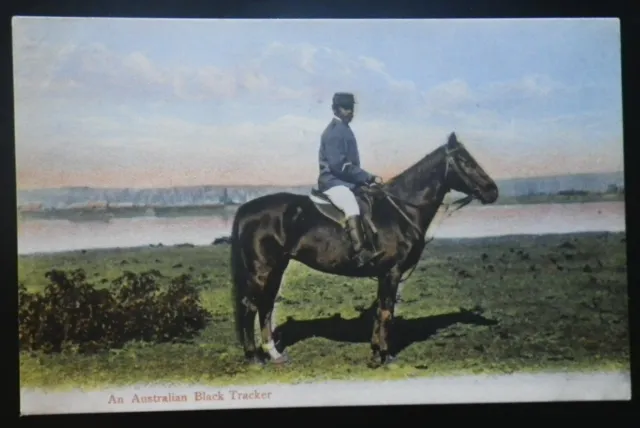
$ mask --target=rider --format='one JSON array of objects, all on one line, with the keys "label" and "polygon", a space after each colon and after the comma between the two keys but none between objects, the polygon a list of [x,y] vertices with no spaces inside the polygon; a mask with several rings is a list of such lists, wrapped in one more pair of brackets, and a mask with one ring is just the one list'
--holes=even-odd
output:
[{"label": "rider", "polygon": [[354,115],[355,99],[353,94],[340,92],[334,94],[332,104],[334,117],[322,134],[319,152],[319,167],[318,190],[324,193],[339,208],[343,211],[346,217],[346,228],[352,243],[358,265],[362,266],[382,255],[381,250],[374,254],[363,246],[364,241],[362,229],[360,208],[353,191],[356,186],[363,185],[382,184],[382,179],[364,170],[360,166],[359,152],[355,136],[349,125]]}]

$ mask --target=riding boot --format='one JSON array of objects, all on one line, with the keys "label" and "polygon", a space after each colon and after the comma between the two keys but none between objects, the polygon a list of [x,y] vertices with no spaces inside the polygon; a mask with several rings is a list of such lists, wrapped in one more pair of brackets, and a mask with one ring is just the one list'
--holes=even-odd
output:
[{"label": "riding boot", "polygon": [[384,253],[381,250],[374,253],[365,247],[364,242],[364,238],[359,216],[352,216],[347,219],[346,223],[347,231],[352,243],[353,249],[355,253],[355,259],[360,267],[364,266],[369,263],[374,262]]}]

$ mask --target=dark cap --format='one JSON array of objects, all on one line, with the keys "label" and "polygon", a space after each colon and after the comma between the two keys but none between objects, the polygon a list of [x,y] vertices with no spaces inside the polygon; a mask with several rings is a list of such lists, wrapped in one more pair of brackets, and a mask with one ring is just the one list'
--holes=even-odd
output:
[{"label": "dark cap", "polygon": [[336,106],[346,107],[350,107],[356,104],[355,98],[353,94],[344,92],[339,92],[334,94],[332,102]]}]

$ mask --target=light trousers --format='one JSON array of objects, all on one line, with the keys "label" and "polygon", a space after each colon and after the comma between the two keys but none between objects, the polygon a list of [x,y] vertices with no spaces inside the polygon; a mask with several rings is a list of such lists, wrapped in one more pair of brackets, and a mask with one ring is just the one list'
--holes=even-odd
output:
[{"label": "light trousers", "polygon": [[342,185],[338,185],[329,189],[324,192],[335,205],[342,210],[347,217],[360,215],[360,208],[353,192],[347,187]]}]

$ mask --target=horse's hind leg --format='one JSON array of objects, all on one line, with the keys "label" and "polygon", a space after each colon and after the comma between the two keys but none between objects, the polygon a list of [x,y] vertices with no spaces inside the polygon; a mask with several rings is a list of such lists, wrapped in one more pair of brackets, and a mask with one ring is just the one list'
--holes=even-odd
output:
[{"label": "horse's hind leg", "polygon": [[273,337],[272,316],[276,298],[281,285],[282,278],[288,263],[289,262],[285,261],[270,269],[265,276],[265,287],[260,299],[258,299],[258,315],[261,328],[262,348],[273,363],[280,364],[288,362],[288,357],[277,350]]},{"label": "horse's hind leg", "polygon": [[246,310],[243,316],[242,323],[243,321],[244,349],[245,359],[247,363],[253,364],[260,363],[260,360],[256,351],[255,332],[255,321],[258,309],[255,305],[248,301],[244,304],[246,305]]}]

